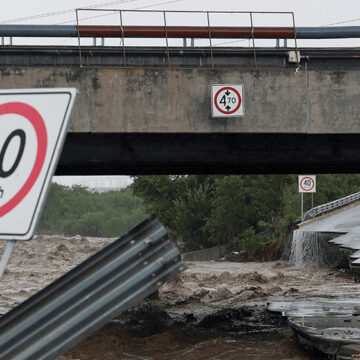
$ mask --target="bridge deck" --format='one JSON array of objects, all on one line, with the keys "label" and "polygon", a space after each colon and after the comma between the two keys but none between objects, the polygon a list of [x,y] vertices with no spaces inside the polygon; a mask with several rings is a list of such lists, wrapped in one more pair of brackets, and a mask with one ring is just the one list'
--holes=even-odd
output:
[{"label": "bridge deck", "polygon": [[[213,48],[214,68],[211,68],[210,48],[170,48],[170,67],[165,47],[126,48],[128,68],[124,68],[122,47],[82,47],[84,67],[80,68],[79,47],[1,46],[0,51],[0,79],[2,88],[67,87],[76,87],[80,91],[70,130],[56,174],[122,174],[181,173],[243,173],[360,172],[360,126],[359,117],[360,49],[299,49],[302,57],[298,72],[297,64],[288,62],[288,48],[256,48],[256,69],[253,48]],[[211,84],[243,84],[245,95],[245,117],[214,119],[211,114]]]}]

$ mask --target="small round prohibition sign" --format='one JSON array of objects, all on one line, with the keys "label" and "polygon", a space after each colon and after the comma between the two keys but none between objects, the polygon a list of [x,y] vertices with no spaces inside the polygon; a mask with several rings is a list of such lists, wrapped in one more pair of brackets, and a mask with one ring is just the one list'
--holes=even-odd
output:
[{"label": "small round prohibition sign", "polygon": [[[309,191],[313,190],[313,189],[315,185],[315,183],[313,179],[309,177],[305,177],[301,180],[300,185],[300,187],[305,191]],[[309,188],[304,188],[303,184],[305,180],[309,180],[311,183],[311,187]]]},{"label": "small round prohibition sign", "polygon": [[[234,88],[232,87],[226,87],[219,89],[215,96],[214,102],[217,109],[219,111],[224,114],[230,115],[238,111],[241,105],[242,101],[240,93]],[[218,104],[218,98],[221,92],[225,91],[226,90],[233,91],[237,97],[238,99],[238,104],[235,108],[235,109],[230,111],[226,111],[220,108]]]}]

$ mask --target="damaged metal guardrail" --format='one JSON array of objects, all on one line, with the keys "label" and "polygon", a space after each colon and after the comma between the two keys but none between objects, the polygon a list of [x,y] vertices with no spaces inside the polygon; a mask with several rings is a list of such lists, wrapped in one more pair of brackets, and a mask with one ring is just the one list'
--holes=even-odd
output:
[{"label": "damaged metal guardrail", "polygon": [[351,203],[360,199],[360,192],[356,192],[358,193],[355,193],[340,199],[313,208],[306,213],[303,219],[303,222],[311,219],[322,214],[333,210],[347,205]]},{"label": "damaged metal guardrail", "polygon": [[103,326],[112,319],[156,290],[165,282],[173,278],[186,268],[181,259],[179,251],[169,240],[166,229],[153,217],[148,219],[84,262],[5,315],[0,320],[0,359],[23,359],[54,359],[65,352]]}]

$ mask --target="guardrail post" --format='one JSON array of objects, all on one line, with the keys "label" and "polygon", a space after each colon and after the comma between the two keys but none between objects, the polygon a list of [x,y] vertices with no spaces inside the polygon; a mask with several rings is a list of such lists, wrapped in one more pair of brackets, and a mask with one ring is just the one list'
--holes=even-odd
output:
[{"label": "guardrail post", "polygon": [[295,48],[296,56],[297,65],[299,68],[300,62],[300,58],[298,49],[297,40],[296,30],[295,19],[294,13],[292,12],[293,25],[294,33]]},{"label": "guardrail post", "polygon": [[209,40],[210,46],[211,62],[211,67],[214,68],[214,58],[213,54],[212,39],[211,33],[210,18],[209,12],[207,12],[207,20],[208,24]]},{"label": "guardrail post", "polygon": [[123,21],[122,12],[121,10],[119,11],[120,21],[121,33],[122,37],[122,41],[123,55],[124,66],[126,69],[127,64],[126,57],[126,53],[124,37],[124,32]]},{"label": "guardrail post", "polygon": [[170,61],[169,44],[168,37],[167,24],[166,15],[166,11],[163,11],[164,21],[165,28],[166,40],[167,55],[168,61],[168,66],[170,69]]},{"label": "guardrail post", "polygon": [[253,17],[252,12],[248,13],[250,14],[251,30],[252,39],[253,47],[254,61],[254,65],[256,69],[257,66],[256,55],[255,38],[254,30]]},{"label": "guardrail post", "polygon": [[80,67],[83,67],[82,57],[81,46],[80,33],[79,26],[79,22],[78,9],[76,9],[76,19],[77,29],[78,39],[78,43],[79,55]]}]

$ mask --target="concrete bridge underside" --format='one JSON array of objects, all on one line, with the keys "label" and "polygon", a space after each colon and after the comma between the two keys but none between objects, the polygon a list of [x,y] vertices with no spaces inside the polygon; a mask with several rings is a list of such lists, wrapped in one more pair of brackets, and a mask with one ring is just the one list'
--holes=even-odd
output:
[{"label": "concrete bridge underside", "polygon": [[[104,48],[98,47],[83,49],[83,62],[86,66],[80,68],[78,49],[71,47],[58,48],[50,47],[0,47],[0,88],[77,87],[80,92],[71,127],[56,174],[135,174],[158,173],[243,173],[360,172],[360,50],[354,49],[301,49],[301,67],[296,72],[296,64],[288,63],[287,49],[258,49],[257,54],[257,69],[253,65],[253,50],[232,48],[213,50],[215,68],[211,68],[209,49],[192,48],[172,49],[170,54],[171,64],[168,68],[166,50],[159,48],[130,49],[127,53],[127,69],[123,68],[122,48]],[[245,114],[244,118],[216,119],[211,118],[211,84],[245,84]]]}]

